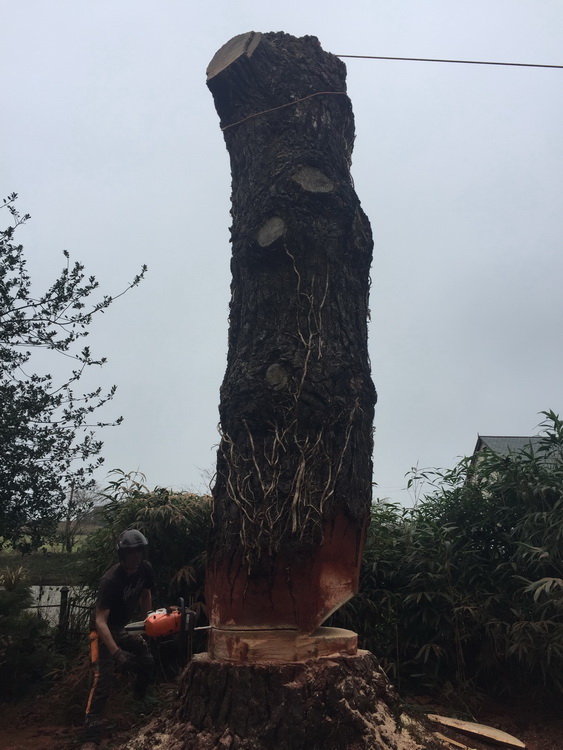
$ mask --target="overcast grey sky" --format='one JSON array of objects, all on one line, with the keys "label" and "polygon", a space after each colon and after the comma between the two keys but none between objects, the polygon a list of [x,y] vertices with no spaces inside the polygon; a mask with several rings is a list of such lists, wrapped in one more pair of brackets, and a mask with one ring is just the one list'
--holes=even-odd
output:
[{"label": "overcast grey sky", "polygon": [[[209,4],[179,0],[22,0],[3,4],[0,37],[2,92],[0,191],[20,193],[19,208],[33,217],[20,233],[38,289],[51,281],[62,265],[64,248],[97,276],[105,293],[119,292],[144,262],[150,267],[146,281],[112,307],[94,326],[89,345],[110,360],[94,381],[119,388],[108,415],[124,415],[122,427],[104,432],[106,467],[145,472],[149,484],[201,490],[214,467],[220,383],[225,369],[229,291],[230,176],[228,158],[205,77],[206,66],[217,49],[234,35],[251,30],[317,35],[324,49],[333,53],[563,64],[563,3],[559,0],[287,0],[283,2],[219,0]],[[563,70],[356,60],[345,60],[357,131],[353,170],[356,189],[374,230],[375,246],[372,277],[370,349],[379,402],[376,413],[375,476],[379,495],[410,503],[403,475],[413,466],[452,466],[458,456],[472,452],[478,434],[531,434],[543,408],[563,412],[561,331],[563,316]]]}]

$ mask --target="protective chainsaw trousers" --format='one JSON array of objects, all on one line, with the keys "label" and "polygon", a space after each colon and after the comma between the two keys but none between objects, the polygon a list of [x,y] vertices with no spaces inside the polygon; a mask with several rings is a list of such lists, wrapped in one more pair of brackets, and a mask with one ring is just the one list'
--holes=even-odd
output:
[{"label": "protective chainsaw trousers", "polygon": [[[99,744],[102,732],[102,720],[105,709],[114,681],[114,663],[112,655],[99,637],[97,631],[90,631],[90,656],[93,679],[87,705],[83,737],[83,742],[94,742]],[[152,679],[154,668],[154,660],[144,639],[139,635],[120,630],[112,633],[114,639],[119,648],[136,656],[134,670],[135,679],[133,691],[136,698],[141,699],[145,697],[146,691]]]}]

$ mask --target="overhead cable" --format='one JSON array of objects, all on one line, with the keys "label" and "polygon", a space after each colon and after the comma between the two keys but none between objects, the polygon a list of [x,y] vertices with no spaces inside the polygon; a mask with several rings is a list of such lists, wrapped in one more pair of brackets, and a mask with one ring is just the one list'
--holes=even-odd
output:
[{"label": "overhead cable", "polygon": [[509,66],[518,67],[543,68],[563,69],[563,65],[542,64],[520,63],[470,60],[439,59],[433,58],[396,57],[383,56],[361,55],[335,55],[336,57],[343,58],[369,59],[380,60],[403,61],[435,62],[461,64],[484,65]]}]

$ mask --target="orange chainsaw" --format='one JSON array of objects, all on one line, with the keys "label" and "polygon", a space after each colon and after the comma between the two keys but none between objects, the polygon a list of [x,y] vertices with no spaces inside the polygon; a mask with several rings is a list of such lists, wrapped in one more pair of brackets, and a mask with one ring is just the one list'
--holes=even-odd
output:
[{"label": "orange chainsaw", "polygon": [[185,652],[186,662],[192,658],[192,643],[194,630],[201,630],[208,629],[208,626],[195,629],[196,612],[186,609],[184,601],[181,597],[178,605],[159,609],[149,613],[144,620],[130,623],[125,626],[125,630],[129,632],[144,632],[148,637],[156,638],[180,633],[181,641]]}]

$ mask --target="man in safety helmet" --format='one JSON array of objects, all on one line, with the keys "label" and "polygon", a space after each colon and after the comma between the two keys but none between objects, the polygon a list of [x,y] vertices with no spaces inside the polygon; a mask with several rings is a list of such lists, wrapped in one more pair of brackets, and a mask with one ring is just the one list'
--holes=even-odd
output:
[{"label": "man in safety helmet", "polygon": [[87,705],[82,750],[94,750],[100,743],[102,731],[102,717],[112,686],[115,671],[134,675],[134,697],[141,701],[145,699],[147,689],[152,679],[154,660],[144,639],[139,634],[125,632],[124,627],[132,618],[139,606],[144,619],[152,608],[152,591],[155,582],[153,568],[147,559],[148,543],[144,535],[136,529],[128,529],[119,536],[116,546],[119,561],[105,572],[100,583],[95,608],[91,617],[90,650],[93,681]]}]

